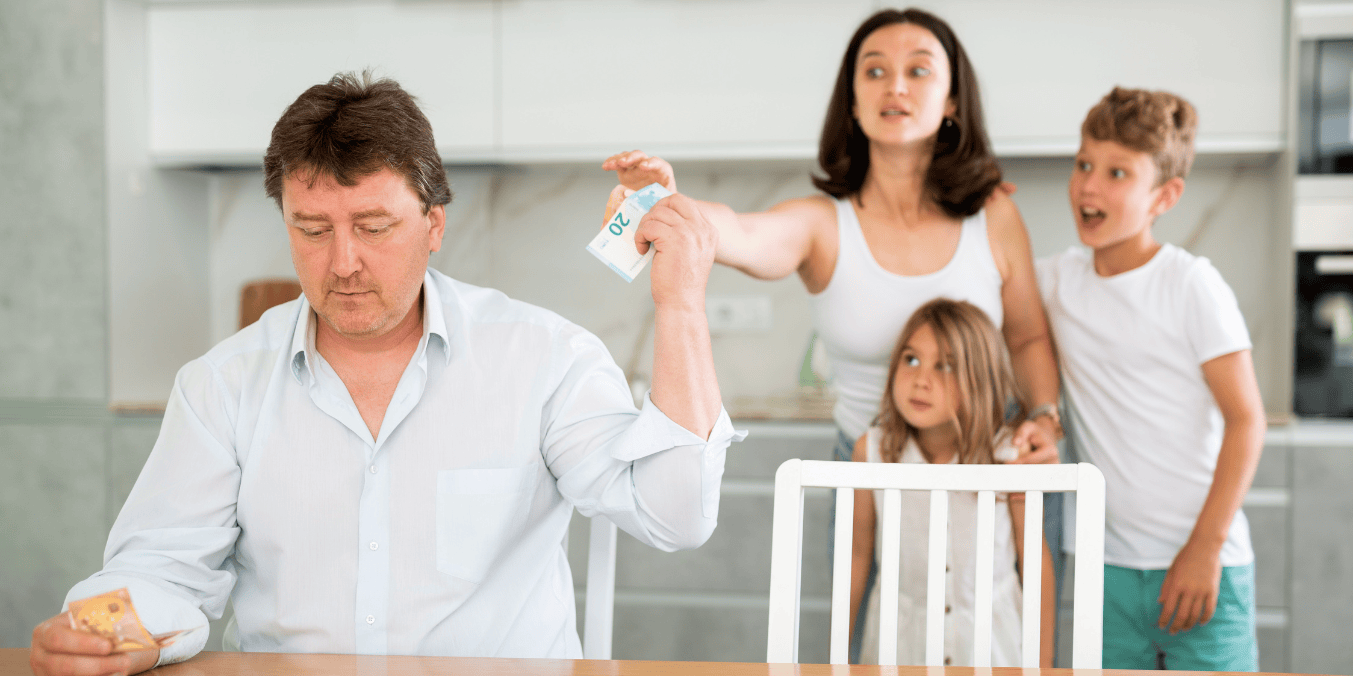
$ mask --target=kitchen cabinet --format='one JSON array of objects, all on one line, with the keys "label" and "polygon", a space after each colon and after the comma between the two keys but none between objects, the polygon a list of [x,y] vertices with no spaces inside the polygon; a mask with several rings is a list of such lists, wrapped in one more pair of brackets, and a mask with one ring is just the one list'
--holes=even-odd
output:
[{"label": "kitchen cabinet", "polygon": [[372,69],[377,75],[393,77],[416,98],[432,124],[440,152],[449,158],[465,155],[482,156],[493,146],[496,121],[494,109],[494,3],[490,0],[466,0],[450,3],[396,2],[191,3],[155,5],[147,12],[146,44],[149,73],[149,151],[160,164],[215,164],[259,166],[275,122],[288,105],[309,86],[327,81],[336,71]]},{"label": "kitchen cabinet", "polygon": [[1353,597],[1353,539],[1349,538],[1349,515],[1353,513],[1353,494],[1348,489],[1353,483],[1353,448],[1345,445],[1306,448],[1294,453],[1292,469],[1292,503],[1290,661],[1290,671],[1308,673],[1353,674],[1353,644],[1348,641],[1346,627],[1353,623],[1353,609],[1347,601]]},{"label": "kitchen cabinet", "polygon": [[870,0],[823,3],[812,0],[739,0],[735,2],[690,2],[651,0],[522,0],[502,4],[502,150],[506,156],[600,159],[611,153],[636,147],[674,157],[814,157],[828,98],[846,46],[856,26],[875,9]]},{"label": "kitchen cabinet", "polygon": [[[676,159],[814,158],[826,104],[847,43],[857,24],[879,6],[877,0],[739,0],[715,3],[674,0],[467,0],[456,2],[233,2],[152,4],[147,11],[151,152],[161,166],[258,165],[274,120],[301,90],[342,70],[377,69],[418,96],[434,127],[441,153],[450,163],[592,161],[636,146]],[[1067,155],[1075,151],[1080,123],[1087,109],[1116,84],[1174,91],[1194,102],[1200,112],[1200,152],[1275,152],[1283,148],[1284,3],[1278,0],[1149,0],[1131,4],[1044,0],[997,4],[988,0],[948,0],[930,7],[954,26],[979,74],[988,128],[998,153],[1007,156]]]},{"label": "kitchen cabinet", "polygon": [[1280,0],[1146,0],[1130,3],[1085,2],[1076,0],[1027,0],[1013,4],[980,0],[949,0],[926,4],[950,22],[964,44],[979,74],[988,129],[1000,155],[1049,155],[1073,153],[1078,144],[1080,126],[1087,110],[1114,86],[1170,90],[1192,101],[1199,113],[1198,149],[1202,152],[1274,152],[1283,148],[1283,121],[1286,7]]}]

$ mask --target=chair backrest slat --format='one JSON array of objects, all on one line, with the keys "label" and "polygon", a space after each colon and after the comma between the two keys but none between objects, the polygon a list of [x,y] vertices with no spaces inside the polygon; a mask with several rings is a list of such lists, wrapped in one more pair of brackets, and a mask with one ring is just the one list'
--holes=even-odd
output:
[{"label": "chair backrest slat", "polygon": [[880,615],[879,630],[880,634],[878,664],[883,665],[897,665],[897,636],[898,626],[901,529],[901,490],[886,488],[883,492],[883,516],[881,524],[882,537],[878,583],[880,587]]},{"label": "chair backrest slat", "polygon": [[943,666],[944,654],[944,623],[946,600],[947,562],[947,550],[949,494],[943,490],[932,490],[931,495],[929,526],[926,643],[925,666]]},{"label": "chair backrest slat", "polygon": [[992,490],[978,491],[976,534],[974,612],[974,652],[972,664],[977,667],[991,667],[992,596],[994,564],[995,495]]},{"label": "chair backrest slat", "polygon": [[612,648],[617,536],[617,529],[613,522],[601,515],[591,518],[584,625],[583,650],[585,659],[611,659]]},{"label": "chair backrest slat", "polygon": [[1024,548],[1023,562],[1023,608],[1022,617],[1032,619],[1022,623],[1022,668],[1038,668],[1040,663],[1041,635],[1041,599],[1043,536],[1042,530],[1043,516],[1043,491],[1027,491],[1025,495],[1024,542],[1015,544]]},{"label": "chair backrest slat", "polygon": [[1082,463],[1076,466],[1079,472],[1076,499],[1076,548],[1073,622],[1074,634],[1072,668],[1099,668],[1102,663],[1102,621],[1105,488],[1103,475],[1092,464]]},{"label": "chair backrest slat", "polygon": [[803,505],[802,460],[792,459],[783,463],[777,471],[774,491],[771,570],[767,647],[767,661],[778,663],[798,663],[798,640],[800,607]]},{"label": "chair backrest slat", "polygon": [[[833,576],[832,586],[829,659],[831,663],[844,664],[848,662],[851,618],[849,613],[850,599],[851,574]],[[836,511],[833,565],[836,570],[851,570],[853,559],[854,489],[837,489],[836,494]]]}]

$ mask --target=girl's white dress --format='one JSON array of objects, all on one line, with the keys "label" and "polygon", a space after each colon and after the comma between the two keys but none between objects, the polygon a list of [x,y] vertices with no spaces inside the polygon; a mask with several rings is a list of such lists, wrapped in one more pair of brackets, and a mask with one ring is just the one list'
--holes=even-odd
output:
[{"label": "girl's white dress", "polygon": [[[974,615],[977,494],[973,492],[950,492],[945,629],[945,665],[970,666],[974,664]],[[902,525],[898,635],[898,665],[923,665],[925,660],[926,610],[930,494],[924,491],[902,491]],[[995,550],[993,590],[992,667],[1020,667],[1022,589],[1018,574],[1014,536],[1006,495],[998,493],[995,517]],[[879,585],[876,581],[869,596],[862,638],[861,663],[878,664],[879,643]],[[881,462],[881,429],[871,426],[867,433],[867,461]],[[882,491],[875,491],[874,503],[876,511],[875,562],[879,564],[883,502]],[[909,440],[899,461],[903,463],[923,463],[927,462],[913,439]]]}]

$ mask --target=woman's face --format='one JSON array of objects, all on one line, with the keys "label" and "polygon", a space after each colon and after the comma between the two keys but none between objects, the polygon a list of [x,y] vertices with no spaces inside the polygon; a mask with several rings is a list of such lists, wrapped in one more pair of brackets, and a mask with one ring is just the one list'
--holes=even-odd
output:
[{"label": "woman's face", "polygon": [[862,43],[854,74],[855,99],[853,113],[866,136],[875,144],[912,144],[933,139],[944,117],[954,114],[955,108],[950,96],[949,86],[951,65],[941,44],[929,30],[913,24],[899,23],[882,27],[870,34]]},{"label": "woman's face", "polygon": [[958,385],[951,356],[944,353],[930,325],[926,324],[919,327],[908,339],[904,346],[893,382],[893,404],[908,424],[921,431],[955,423],[957,413]]}]

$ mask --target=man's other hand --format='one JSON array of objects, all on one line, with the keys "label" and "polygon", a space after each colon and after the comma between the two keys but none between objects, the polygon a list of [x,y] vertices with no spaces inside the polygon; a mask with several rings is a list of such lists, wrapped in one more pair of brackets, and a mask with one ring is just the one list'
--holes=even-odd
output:
[{"label": "man's other hand", "polygon": [[668,307],[703,311],[705,288],[713,264],[718,242],[718,231],[704,216],[695,202],[684,195],[675,194],[658,201],[641,221],[634,236],[638,250],[642,255],[652,246],[656,251],[652,262],[651,277],[652,294],[656,308]]},{"label": "man's other hand", "polygon": [[109,639],[71,628],[67,614],[62,613],[41,623],[34,629],[30,652],[30,666],[36,676],[104,676],[116,674],[134,674],[150,669],[159,661],[159,648],[123,653],[112,653],[113,645]]}]

